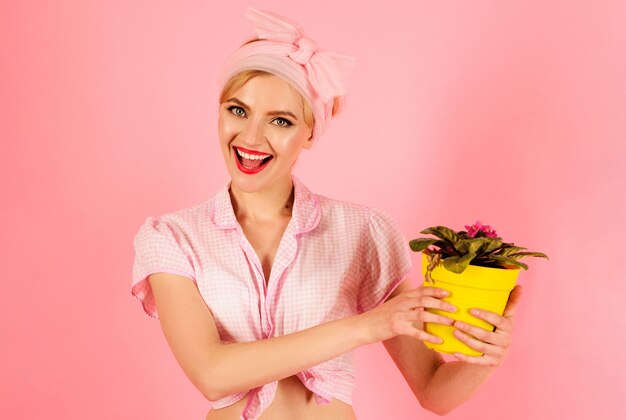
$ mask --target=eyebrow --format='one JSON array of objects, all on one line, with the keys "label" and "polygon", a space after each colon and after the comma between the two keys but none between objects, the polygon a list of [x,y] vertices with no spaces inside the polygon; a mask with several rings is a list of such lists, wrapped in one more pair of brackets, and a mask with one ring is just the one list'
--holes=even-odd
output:
[{"label": "eyebrow", "polygon": [[[276,110],[274,111],[270,111],[266,114],[272,116],[277,116],[286,115],[291,117],[295,120],[298,121],[298,119],[293,113],[289,111],[284,111]],[[236,104],[244,108],[249,109],[251,108],[246,104],[238,99],[233,97],[226,100],[226,102],[231,102]]]}]

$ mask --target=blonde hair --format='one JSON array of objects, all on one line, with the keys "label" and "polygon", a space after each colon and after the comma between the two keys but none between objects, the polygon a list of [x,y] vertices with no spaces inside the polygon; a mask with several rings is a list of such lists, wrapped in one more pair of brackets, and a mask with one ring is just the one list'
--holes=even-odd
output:
[{"label": "blonde hair", "polygon": [[[253,77],[260,76],[274,75],[271,73],[266,71],[255,69],[248,69],[240,72],[232,76],[227,82],[222,90],[219,100],[221,104],[226,101],[234,92],[240,88]],[[304,121],[310,128],[314,128],[315,121],[313,112],[309,104],[294,87],[294,91],[302,98]],[[334,97],[332,112],[333,117],[339,112],[343,106],[343,97]]]}]

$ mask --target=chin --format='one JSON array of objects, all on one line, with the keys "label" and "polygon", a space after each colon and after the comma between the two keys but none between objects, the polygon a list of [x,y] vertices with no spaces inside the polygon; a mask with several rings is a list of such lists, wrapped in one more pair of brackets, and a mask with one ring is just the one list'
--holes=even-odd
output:
[{"label": "chin", "polygon": [[[281,180],[274,177],[255,178],[251,177],[246,179],[245,175],[237,174],[235,176],[231,176],[231,186],[234,186],[238,191],[246,193],[252,193],[271,190],[275,187],[282,185]],[[289,180],[291,180],[291,174],[288,174]]]},{"label": "chin", "polygon": [[[262,189],[267,186],[263,179],[256,178],[254,179],[237,172],[233,174],[231,172],[231,185],[235,187],[238,190],[243,192],[250,193],[256,192]],[[237,171],[236,167],[234,171]]]}]

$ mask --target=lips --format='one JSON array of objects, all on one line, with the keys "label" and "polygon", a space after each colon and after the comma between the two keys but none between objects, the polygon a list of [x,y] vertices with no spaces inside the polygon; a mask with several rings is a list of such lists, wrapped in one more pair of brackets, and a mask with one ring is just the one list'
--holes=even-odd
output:
[{"label": "lips", "polygon": [[240,171],[246,174],[255,174],[260,172],[267,167],[269,163],[274,157],[270,154],[264,153],[243,148],[237,146],[233,146],[233,152],[235,156],[236,165]]}]

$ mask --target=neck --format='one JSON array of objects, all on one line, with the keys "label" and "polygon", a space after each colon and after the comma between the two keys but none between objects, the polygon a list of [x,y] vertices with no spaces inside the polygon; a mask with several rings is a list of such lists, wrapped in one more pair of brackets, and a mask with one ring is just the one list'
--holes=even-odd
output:
[{"label": "neck", "polygon": [[294,186],[291,179],[285,181],[274,186],[271,190],[254,192],[245,192],[232,187],[232,183],[229,191],[234,212],[236,217],[239,222],[246,221],[254,223],[257,222],[272,222],[279,218],[291,217],[294,198]]}]

